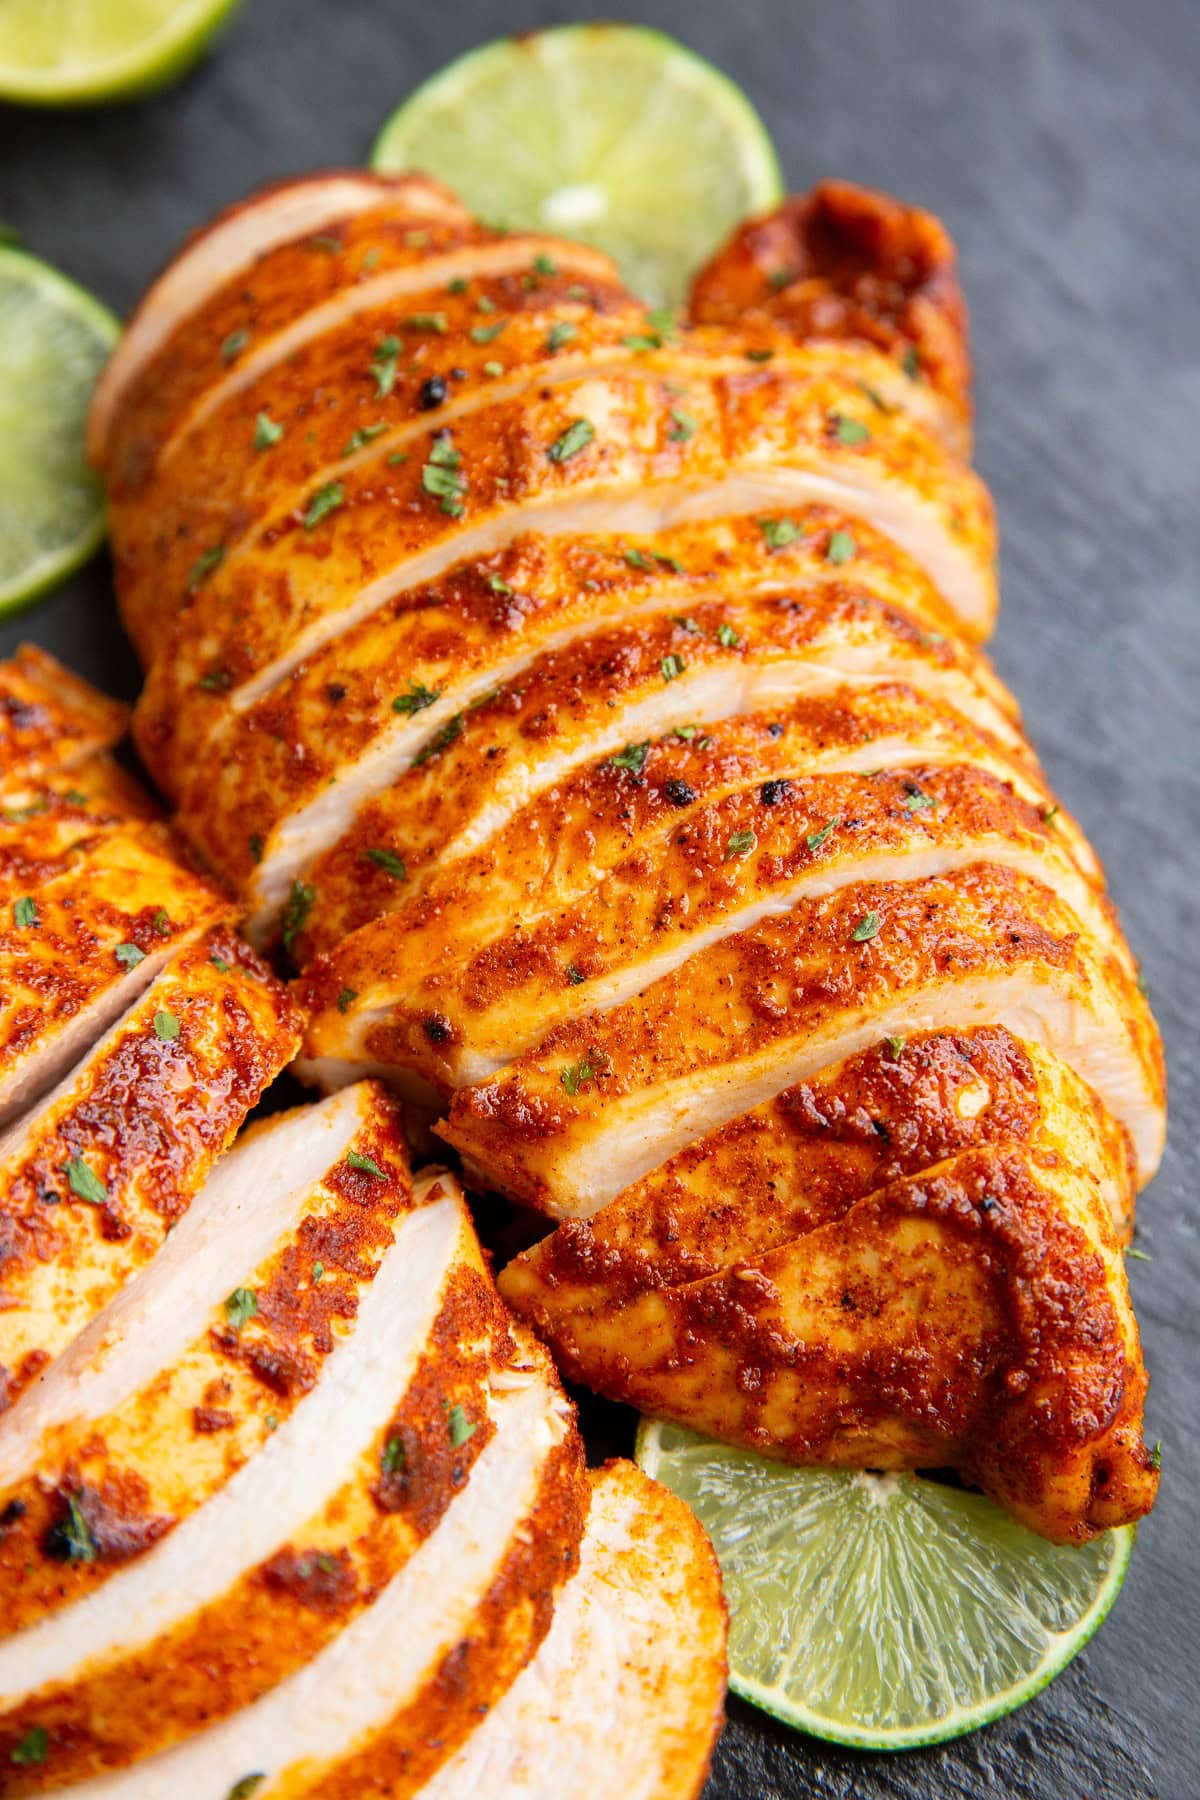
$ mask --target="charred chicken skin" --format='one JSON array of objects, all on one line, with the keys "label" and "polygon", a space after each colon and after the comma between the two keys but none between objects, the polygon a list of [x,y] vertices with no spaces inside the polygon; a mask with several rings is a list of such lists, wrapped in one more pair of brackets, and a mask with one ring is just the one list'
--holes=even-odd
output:
[{"label": "charred chicken skin", "polygon": [[1121,1262],[1137,1191],[1155,1172],[1165,1130],[1161,1046],[1094,852],[1052,794],[1009,696],[981,651],[996,605],[992,504],[970,465],[969,357],[953,247],[939,222],[890,198],[833,182],[742,228],[697,280],[688,319],[646,313],[599,254],[541,236],[487,232],[429,181],[332,175],[269,191],[194,240],[145,299],[96,397],[91,450],[108,483],[121,609],[147,668],[134,734],[194,850],[237,894],[256,944],[290,958],[310,1019],[300,1069],[328,1090],[377,1074],[435,1119],[472,1178],[566,1223],[504,1273],[503,1290],[576,1378],[622,1400],[782,1458],[857,1466],[954,1467],[1030,1526],[1067,1543],[1148,1510],[1157,1478],[1140,1433],[1146,1378]]}]

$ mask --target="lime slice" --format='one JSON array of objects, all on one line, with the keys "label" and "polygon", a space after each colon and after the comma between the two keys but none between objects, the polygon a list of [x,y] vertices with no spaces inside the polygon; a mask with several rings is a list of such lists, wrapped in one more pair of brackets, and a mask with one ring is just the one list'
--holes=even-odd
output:
[{"label": "lime slice", "polygon": [[984,1497],[914,1476],[787,1467],[667,1424],[643,1420],[636,1449],[639,1465],[689,1503],[711,1537],[723,1571],[731,1616],[730,1662],[733,1691],[793,1726],[825,1739],[869,1750],[896,1750],[958,1737],[1015,1709],[1039,1691],[1082,1647],[1107,1613],[1122,1583],[1133,1545],[1133,1527],[1107,1532],[1082,1548],[1057,1547],[1017,1524]]},{"label": "lime slice", "polygon": [[0,0],[0,99],[50,105],[123,98],[153,90],[184,72],[199,56],[213,33],[240,0]]},{"label": "lime slice", "polygon": [[593,245],[615,256],[629,285],[647,301],[676,302],[682,298],[690,276],[746,215],[775,205],[781,194],[779,167],[764,125],[744,95],[713,67],[656,30],[621,25],[579,24],[493,42],[463,57],[427,82],[391,116],[373,147],[372,164],[379,170],[419,169],[446,182],[479,217],[495,225],[551,232]]},{"label": "lime slice", "polygon": [[84,462],[84,426],[92,386],[118,335],[119,323],[97,300],[42,262],[13,248],[0,247],[0,616],[16,610],[61,579],[94,551],[104,536],[104,507],[100,483]]}]

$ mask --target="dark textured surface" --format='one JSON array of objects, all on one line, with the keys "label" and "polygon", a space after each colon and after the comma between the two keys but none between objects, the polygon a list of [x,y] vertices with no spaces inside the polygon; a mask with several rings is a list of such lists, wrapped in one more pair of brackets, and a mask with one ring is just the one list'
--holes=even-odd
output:
[{"label": "dark textured surface", "polygon": [[[833,1800],[981,1800],[1017,1794],[1052,1800],[1194,1800],[1200,1793],[1200,1551],[1197,1547],[1200,1250],[1189,1140],[1199,1127],[1200,909],[1200,232],[1200,6],[1189,0],[667,0],[623,12],[678,33],[744,83],[764,113],[793,187],[830,172],[888,187],[943,214],[960,243],[978,353],[979,461],[998,498],[1004,541],[1004,610],[996,650],[1057,784],[1102,851],[1169,1041],[1173,1120],[1166,1168],[1143,1202],[1141,1244],[1153,1259],[1130,1267],[1153,1377],[1149,1431],[1164,1440],[1163,1500],[1142,1531],[1128,1584],[1108,1624],[1068,1672],[1022,1713],[956,1746],[887,1761],[825,1751],[734,1705],[710,1790],[711,1800],[817,1795]],[[117,111],[34,117],[0,109],[0,217],[118,308],[127,307],[186,230],[264,179],[361,158],[387,110],[414,82],[481,38],[587,13],[528,0],[462,0],[454,7],[389,0],[251,0],[212,59],[171,94]],[[108,686],[132,693],[136,674],[110,605],[107,570],[100,564],[0,636],[0,653],[29,633]]]}]

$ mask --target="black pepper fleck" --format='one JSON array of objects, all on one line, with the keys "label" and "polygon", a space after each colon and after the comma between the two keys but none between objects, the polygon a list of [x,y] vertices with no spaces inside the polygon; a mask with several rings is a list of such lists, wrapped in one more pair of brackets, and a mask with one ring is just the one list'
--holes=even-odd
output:
[{"label": "black pepper fleck", "polygon": [[692,804],[696,798],[696,791],[689,783],[682,779],[672,777],[664,783],[664,795],[671,804],[680,807]]},{"label": "black pepper fleck", "polygon": [[445,401],[447,394],[446,380],[439,374],[428,378],[422,385],[419,392],[418,403],[421,410],[431,410],[437,408]]},{"label": "black pepper fleck", "polygon": [[769,806],[775,806],[785,799],[791,792],[791,783],[785,779],[773,779],[764,783],[760,790],[760,799],[763,804]]}]

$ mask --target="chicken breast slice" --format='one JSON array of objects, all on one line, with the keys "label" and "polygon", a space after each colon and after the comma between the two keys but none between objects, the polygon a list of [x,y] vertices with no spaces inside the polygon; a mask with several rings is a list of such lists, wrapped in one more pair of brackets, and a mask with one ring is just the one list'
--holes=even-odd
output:
[{"label": "chicken breast slice", "polygon": [[1100,1139],[1067,1129],[1071,1143],[1091,1150],[1081,1164],[1045,1154],[1010,1138],[967,1150],[919,1175],[898,1178],[789,1242],[737,1260],[701,1281],[643,1290],[631,1304],[612,1270],[609,1307],[566,1318],[550,1299],[551,1340],[569,1372],[616,1398],[716,1437],[797,1463],[880,1468],[953,1467],[1022,1522],[1055,1541],[1077,1543],[1150,1510],[1158,1477],[1141,1436],[1146,1380],[1121,1257],[1101,1193],[1111,1177],[1098,1156]]},{"label": "chicken breast slice", "polygon": [[117,743],[127,730],[129,709],[104,695],[66,669],[57,659],[36,645],[21,644],[12,657],[0,662],[0,790],[9,802],[9,789],[73,768]]},{"label": "chicken breast slice", "polygon": [[[54,1745],[44,1771],[67,1783],[158,1752],[258,1700],[331,1645],[339,1661],[346,1632],[445,1521],[498,1432],[505,1410],[497,1396],[512,1379],[538,1387],[534,1374],[513,1376],[514,1347],[459,1190],[435,1180],[396,1221],[392,1242],[359,1306],[355,1328],[342,1336],[293,1410],[236,1475],[136,1560],[62,1610],[0,1642],[0,1733],[17,1741],[38,1723]],[[546,1425],[550,1389],[543,1381],[520,1432],[524,1479],[536,1488],[544,1461],[531,1453]],[[563,1400],[556,1437],[557,1489],[579,1479],[578,1451]],[[552,1568],[573,1553],[580,1528],[565,1517],[560,1536],[547,1529],[536,1551]],[[502,1516],[499,1538],[504,1542],[522,1516]],[[353,1169],[360,1183],[378,1182],[369,1170]]]},{"label": "chicken breast slice", "polygon": [[549,1632],[536,1656],[461,1749],[420,1792],[422,1800],[557,1800],[568,1792],[578,1800],[695,1800],[702,1790],[723,1716],[725,1617],[719,1571],[710,1545],[688,1507],[629,1463],[616,1461],[591,1474],[591,1503],[578,1569],[563,1591]]},{"label": "chicken breast slice", "polygon": [[[649,376],[630,374],[563,384],[472,415],[450,434],[431,433],[399,467],[372,451],[344,480],[288,506],[251,548],[213,567],[177,619],[157,661],[175,693],[184,694],[203,679],[219,679],[235,709],[251,705],[302,661],[403,591],[433,580],[458,561],[490,553],[530,530],[559,535],[600,530],[654,533],[688,521],[742,513],[775,518],[805,504],[826,503],[875,525],[924,567],[968,633],[981,636],[989,627],[994,598],[991,506],[978,479],[943,455],[926,433],[894,414],[863,421],[869,406],[855,382],[834,373],[797,382],[758,367],[748,374],[687,381],[687,406],[697,428],[683,438],[673,417],[684,402]],[[153,706],[163,745],[172,737],[170,709]]]},{"label": "chicken breast slice", "polygon": [[[1013,869],[1048,885],[1084,928],[1100,964],[1112,963],[1122,980],[1137,981],[1111,905],[1063,854],[1041,810],[1017,798],[1001,779],[969,766],[919,763],[899,771],[833,774],[737,790],[714,804],[683,806],[677,823],[618,864],[579,901],[540,921],[521,913],[475,956],[450,957],[410,990],[388,993],[376,976],[368,1002],[332,1003],[341,1032],[326,1013],[306,1042],[332,1029],[350,1066],[359,1058],[394,1072],[401,1085],[408,1070],[444,1094],[494,1074],[567,1020],[591,1021],[671,976],[687,983],[691,960],[735,934],[852,885],[946,879],[979,863]],[[403,966],[403,925],[397,950]]]},{"label": "chicken breast slice", "polygon": [[[320,1105],[295,1109],[254,1126],[217,1166],[152,1263],[130,1282],[31,1386],[0,1426],[0,1515],[11,1520],[0,1539],[0,1590],[4,1631],[17,1631],[88,1593],[145,1552],[243,1467],[302,1400],[343,1337],[355,1330],[357,1312],[412,1198],[402,1128],[379,1087],[363,1082]],[[380,1171],[369,1179],[346,1159],[351,1152]]]},{"label": "chicken breast slice", "polygon": [[155,1254],[258,1099],[299,1046],[299,1014],[285,991],[233,932],[221,927],[179,952],[55,1090],[0,1139],[0,1413]]},{"label": "chicken breast slice", "polygon": [[970,376],[966,305],[958,281],[956,249],[940,219],[885,194],[844,181],[826,180],[805,195],[791,196],[771,214],[746,221],[696,276],[689,309],[696,320],[736,326],[755,341],[772,342],[761,329],[768,324],[809,343],[830,338],[885,350],[913,383],[927,384],[941,405],[941,432],[962,456],[970,453]]},{"label": "chicken breast slice", "polygon": [[852,885],[710,946],[688,963],[686,980],[669,976],[607,1012],[565,1024],[491,1080],[459,1091],[441,1132],[487,1182],[558,1217],[586,1217],[690,1141],[883,1037],[996,1023],[1059,1054],[1131,1133],[1140,1181],[1149,1179],[1161,1153],[1164,1126],[1161,1053],[1150,1016],[1134,981],[1103,967],[1073,918],[1049,888],[1013,870],[982,864],[950,876],[902,883]]},{"label": "chicken breast slice", "polygon": [[270,186],[227,209],[191,239],[144,294],[95,389],[89,418],[88,453],[97,466],[106,466],[123,434],[136,425],[140,406],[166,369],[179,362],[180,341],[217,298],[246,290],[246,278],[277,250],[297,244],[310,244],[313,236],[335,229],[340,237],[360,215],[390,204],[411,217],[463,225],[468,217],[448,190],[422,176],[382,177],[356,170],[319,174]]},{"label": "chicken breast slice", "polygon": [[487,1404],[488,1433],[469,1475],[420,1545],[380,1588],[377,1597],[305,1664],[243,1709],[159,1756],[123,1771],[104,1774],[74,1789],[80,1800],[167,1800],[179,1794],[227,1794],[251,1775],[259,1776],[256,1795],[321,1795],[326,1800],[368,1791],[385,1792],[394,1800],[414,1794],[503,1694],[545,1635],[557,1588],[573,1570],[587,1506],[587,1487],[570,1410],[541,1353],[524,1341],[509,1364],[496,1370]]}]

